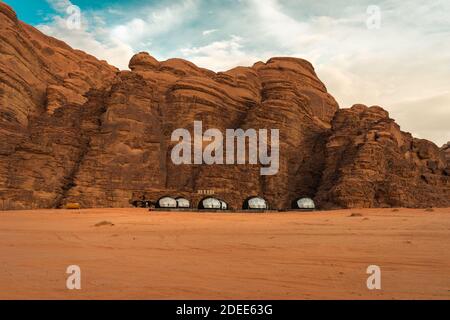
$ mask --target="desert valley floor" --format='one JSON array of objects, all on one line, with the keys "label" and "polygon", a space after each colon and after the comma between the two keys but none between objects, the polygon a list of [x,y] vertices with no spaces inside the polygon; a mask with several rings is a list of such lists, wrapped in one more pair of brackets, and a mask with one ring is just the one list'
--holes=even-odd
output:
[{"label": "desert valley floor", "polygon": [[[56,210],[18,211],[0,212],[0,299],[267,299],[450,299],[450,208],[426,210],[406,209],[361,209],[306,213],[238,214],[148,212],[144,209],[90,209],[78,211]],[[382,290],[369,291],[366,285],[368,265],[379,265],[382,273]],[[67,290],[66,285],[66,268],[70,265],[80,265],[82,290]]]}]

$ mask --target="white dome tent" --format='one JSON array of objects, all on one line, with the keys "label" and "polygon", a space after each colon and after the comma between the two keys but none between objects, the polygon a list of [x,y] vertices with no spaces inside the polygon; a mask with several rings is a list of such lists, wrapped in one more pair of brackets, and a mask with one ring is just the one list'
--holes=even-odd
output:
[{"label": "white dome tent", "polygon": [[269,208],[269,206],[266,200],[261,197],[251,197],[247,199],[246,199],[243,206],[243,209],[258,210],[268,210]]},{"label": "white dome tent", "polygon": [[157,207],[160,208],[177,208],[177,200],[171,197],[167,196],[160,198],[157,202]]},{"label": "white dome tent", "polygon": [[293,209],[312,210],[314,210],[316,207],[314,201],[310,198],[299,198],[301,199],[297,199],[294,203]]},{"label": "white dome tent", "polygon": [[203,199],[202,199],[199,204],[199,209],[208,210],[227,210],[228,208],[228,204],[225,202],[221,200],[214,197],[208,197]]},{"label": "white dome tent", "polygon": [[186,209],[190,208],[190,201],[188,199],[181,197],[180,197],[176,199],[177,203],[177,207],[180,208]]},{"label": "white dome tent", "polygon": [[228,204],[224,201],[220,200],[221,202],[221,209],[223,210],[227,210],[228,208]]}]

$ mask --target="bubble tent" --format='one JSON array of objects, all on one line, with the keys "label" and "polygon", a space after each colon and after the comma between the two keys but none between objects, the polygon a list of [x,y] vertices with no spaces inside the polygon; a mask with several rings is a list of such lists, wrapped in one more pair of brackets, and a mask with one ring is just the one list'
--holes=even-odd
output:
[{"label": "bubble tent", "polygon": [[[182,196],[178,197],[164,196],[157,200],[154,207],[161,209],[176,209],[195,210],[195,205],[193,208],[190,200]],[[215,211],[226,210],[230,210],[228,203],[219,198],[212,196],[208,196],[199,201],[198,206],[198,210],[211,210]],[[250,196],[244,202],[242,208],[244,210],[267,211],[271,210],[268,201],[264,198],[260,196]],[[312,211],[316,209],[316,205],[313,199],[308,197],[301,197],[292,201],[291,205],[291,209],[286,209],[283,211],[290,210],[297,210]],[[148,201],[144,204],[150,203],[150,201]]]},{"label": "bubble tent", "polygon": [[177,208],[178,204],[176,199],[172,197],[168,196],[163,196],[165,197],[162,197],[157,201],[156,206],[158,208],[168,208],[172,209],[173,208]]},{"label": "bubble tent", "polygon": [[177,207],[179,208],[183,208],[185,209],[190,208],[190,201],[188,199],[181,197],[177,197],[179,198],[176,198],[177,203]]},{"label": "bubble tent", "polygon": [[293,204],[293,209],[299,209],[310,210],[314,210],[316,207],[314,202],[311,198],[303,197],[305,198],[300,198],[294,201]]},{"label": "bubble tent", "polygon": [[268,210],[269,208],[268,202],[263,198],[258,196],[248,197],[244,202],[243,207],[244,210]]},{"label": "bubble tent", "polygon": [[199,203],[199,204],[198,208],[204,210],[227,210],[228,208],[228,204],[224,201],[214,197],[209,197],[202,199]]}]

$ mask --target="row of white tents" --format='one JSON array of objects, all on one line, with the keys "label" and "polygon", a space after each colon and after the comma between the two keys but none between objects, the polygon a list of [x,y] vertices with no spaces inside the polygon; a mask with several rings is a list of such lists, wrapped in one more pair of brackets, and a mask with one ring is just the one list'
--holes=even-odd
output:
[{"label": "row of white tents", "polygon": [[[174,209],[178,208],[183,209],[187,209],[191,208],[191,204],[189,200],[185,198],[181,197],[175,198],[168,196],[166,196],[159,199],[156,204],[156,208]],[[225,210],[229,208],[228,204],[224,201],[220,199],[213,197],[208,197],[201,200],[198,206],[198,209]],[[243,207],[244,210],[266,210],[270,209],[268,202],[264,198],[256,196],[257,197],[251,197],[245,200]],[[300,209],[311,210],[315,209],[315,204],[313,200],[309,198],[300,198],[292,203],[292,209]]]}]

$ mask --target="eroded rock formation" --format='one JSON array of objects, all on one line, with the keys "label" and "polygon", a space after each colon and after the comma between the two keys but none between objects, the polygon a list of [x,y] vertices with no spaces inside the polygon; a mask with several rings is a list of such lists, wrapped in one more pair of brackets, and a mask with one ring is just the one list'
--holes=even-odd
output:
[{"label": "eroded rock formation", "polygon": [[326,164],[321,184],[315,199],[324,207],[394,207],[407,206],[414,207],[441,206],[445,207],[449,205],[450,194],[448,169],[449,165],[446,160],[445,153],[430,141],[413,138],[409,133],[402,132],[399,127],[389,116],[387,112],[378,106],[369,107],[362,105],[355,105],[349,109],[340,109],[335,116],[331,133],[326,146]]},{"label": "eroded rock formation", "polygon": [[[0,209],[59,207],[68,202],[78,202],[84,207],[128,207],[133,193],[144,193],[153,200],[165,195],[184,196],[196,203],[203,197],[198,190],[212,190],[234,208],[240,208],[247,196],[258,195],[265,197],[273,208],[289,208],[291,201],[299,197],[313,197],[320,207],[449,206],[450,196],[448,146],[440,149],[431,142],[416,139],[401,130],[382,108],[357,105],[349,109],[340,109],[317,76],[312,65],[304,60],[292,58],[273,58],[266,62],[217,73],[200,68],[185,60],[175,59],[160,62],[146,53],[137,54],[130,61],[130,71],[121,71],[38,31],[17,20],[15,13],[6,5],[0,3]],[[169,154],[175,143],[171,141],[171,133],[178,128],[192,129],[195,119],[203,122],[204,129],[267,129],[276,128],[280,130],[280,169],[276,176],[260,176],[260,165],[173,165]]]},{"label": "eroded rock formation", "polygon": [[[83,129],[89,126],[86,122],[96,122],[95,118],[88,115],[96,111],[86,109],[90,104],[88,94],[91,90],[107,90],[115,77],[117,69],[85,53],[71,48],[59,40],[46,36],[34,28],[18,21],[15,13],[5,3],[0,4],[0,206],[6,209],[42,207],[54,207],[69,187],[88,141]],[[101,104],[94,107],[101,109]]]}]

